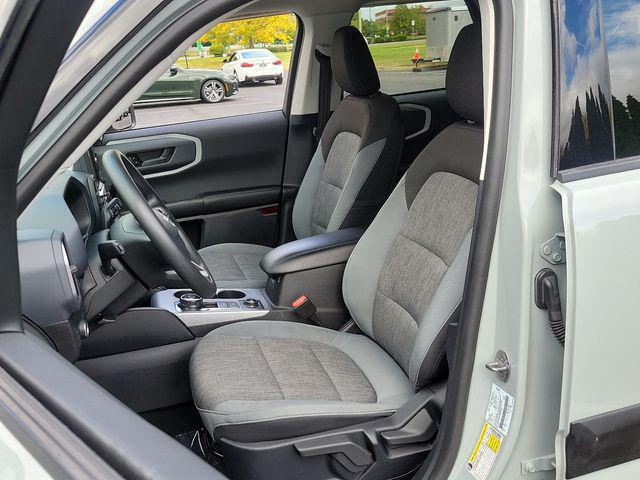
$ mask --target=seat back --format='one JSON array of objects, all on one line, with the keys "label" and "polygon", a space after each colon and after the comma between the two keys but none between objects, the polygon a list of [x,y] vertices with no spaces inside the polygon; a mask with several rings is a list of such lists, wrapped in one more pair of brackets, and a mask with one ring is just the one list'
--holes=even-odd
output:
[{"label": "seat back", "polygon": [[461,303],[475,211],[483,149],[483,101],[481,43],[480,26],[473,24],[462,29],[452,49],[446,80],[447,97],[453,109],[465,120],[447,127],[418,156],[365,233],[351,255],[344,274],[343,289],[345,301],[353,318],[364,333],[376,340],[402,367],[417,390],[436,377],[444,358],[446,327]]},{"label": "seat back", "polygon": [[331,61],[335,80],[349,95],[339,105],[326,126],[299,190],[293,209],[293,226],[297,239],[350,227],[367,226],[386,199],[392,189],[399,163],[404,139],[400,110],[394,99],[380,92],[380,82],[371,54],[360,32],[353,27],[348,26],[337,30],[334,36]]}]

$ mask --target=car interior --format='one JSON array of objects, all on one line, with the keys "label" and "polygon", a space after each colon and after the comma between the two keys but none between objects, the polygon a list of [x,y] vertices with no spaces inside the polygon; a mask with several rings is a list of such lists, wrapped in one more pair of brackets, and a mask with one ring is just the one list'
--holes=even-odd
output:
[{"label": "car interior", "polygon": [[[28,364],[42,358],[64,357],[64,366],[37,374],[42,393],[61,411],[71,415],[81,431],[90,422],[142,425],[131,438],[136,450],[161,452],[178,442],[203,460],[190,471],[193,479],[212,467],[232,479],[309,478],[411,478],[428,460],[439,437],[454,343],[449,326],[460,316],[476,217],[484,149],[483,38],[477,1],[465,0],[473,21],[459,32],[449,57],[444,88],[392,95],[382,92],[379,74],[364,36],[349,23],[360,2],[290,2],[267,0],[238,6],[227,18],[242,18],[268,12],[294,12],[298,25],[283,110],[124,130],[109,129],[70,167],[59,172],[18,218],[18,243],[23,321],[29,337],[39,339],[38,353],[10,366],[18,374],[29,377]],[[72,415],[70,398],[79,390],[95,408],[94,416],[80,409]],[[2,337],[0,349],[14,352],[26,347],[23,340]],[[56,383],[66,376],[78,376],[63,392]],[[118,462],[126,447],[112,444]],[[167,434],[151,441],[156,428]]]}]

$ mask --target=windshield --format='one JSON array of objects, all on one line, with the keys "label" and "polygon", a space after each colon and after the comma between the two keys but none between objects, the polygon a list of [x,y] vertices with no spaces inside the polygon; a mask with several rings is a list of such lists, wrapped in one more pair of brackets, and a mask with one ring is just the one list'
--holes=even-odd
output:
[{"label": "windshield", "polygon": [[119,4],[125,0],[94,0],[83,21],[79,27],[69,47],[65,56],[65,59],[88,39],[95,29],[114,11],[118,8]]},{"label": "windshield", "polygon": [[37,129],[40,124],[69,93],[84,80],[84,75],[90,72],[107,57],[112,48],[117,44],[118,38],[124,38],[132,29],[136,27],[144,16],[154,9],[161,0],[137,0],[133,2],[122,0],[94,0],[70,45],[56,76],[51,85],[34,123],[32,130]]},{"label": "windshield", "polygon": [[267,50],[256,50],[254,51],[248,51],[242,52],[242,54],[243,58],[248,59],[263,58],[267,57],[270,58],[274,56],[275,55],[271,52]]}]

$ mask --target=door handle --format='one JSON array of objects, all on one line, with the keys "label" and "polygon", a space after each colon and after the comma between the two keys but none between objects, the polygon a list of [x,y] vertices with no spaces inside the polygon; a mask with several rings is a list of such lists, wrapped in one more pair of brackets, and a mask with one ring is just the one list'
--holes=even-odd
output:
[{"label": "door handle", "polygon": [[175,147],[166,147],[168,148],[150,150],[135,152],[128,152],[126,155],[136,168],[141,168],[169,163],[171,160],[175,151]]}]

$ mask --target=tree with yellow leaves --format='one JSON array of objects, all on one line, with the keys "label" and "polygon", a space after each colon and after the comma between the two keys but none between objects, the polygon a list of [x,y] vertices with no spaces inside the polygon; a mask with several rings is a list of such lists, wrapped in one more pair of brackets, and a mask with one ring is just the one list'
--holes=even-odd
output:
[{"label": "tree with yellow leaves", "polygon": [[295,17],[291,14],[285,14],[232,21],[220,23],[200,38],[204,42],[209,42],[213,45],[219,44],[224,45],[237,44],[252,48],[257,44],[289,43],[293,40],[297,26]]}]

